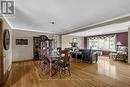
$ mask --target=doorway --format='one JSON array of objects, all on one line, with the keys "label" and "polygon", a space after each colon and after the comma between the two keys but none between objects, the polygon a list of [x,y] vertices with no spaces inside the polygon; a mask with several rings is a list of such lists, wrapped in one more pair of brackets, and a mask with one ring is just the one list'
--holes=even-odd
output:
[{"label": "doorway", "polygon": [[3,40],[2,35],[2,20],[0,18],[0,86],[3,82],[3,41],[2,38]]}]

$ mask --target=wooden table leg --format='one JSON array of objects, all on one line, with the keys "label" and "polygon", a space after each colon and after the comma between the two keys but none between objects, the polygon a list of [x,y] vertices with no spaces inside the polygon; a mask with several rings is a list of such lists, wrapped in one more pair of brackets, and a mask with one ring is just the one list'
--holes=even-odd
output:
[{"label": "wooden table leg", "polygon": [[77,62],[77,51],[76,53],[76,64]]},{"label": "wooden table leg", "polygon": [[52,61],[50,61],[50,78],[52,75]]}]

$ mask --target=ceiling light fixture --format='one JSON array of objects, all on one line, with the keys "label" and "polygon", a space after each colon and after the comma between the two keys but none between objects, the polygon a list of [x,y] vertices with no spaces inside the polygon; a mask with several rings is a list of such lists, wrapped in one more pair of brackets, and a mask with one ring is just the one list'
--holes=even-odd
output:
[{"label": "ceiling light fixture", "polygon": [[56,23],[52,21],[51,24],[52,24]]}]

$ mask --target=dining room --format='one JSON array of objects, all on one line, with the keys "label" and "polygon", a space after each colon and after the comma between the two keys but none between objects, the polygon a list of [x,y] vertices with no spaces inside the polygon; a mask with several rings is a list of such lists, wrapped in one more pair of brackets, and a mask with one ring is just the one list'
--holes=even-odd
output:
[{"label": "dining room", "polygon": [[64,87],[130,87],[130,10],[129,6],[130,4],[130,0],[0,0],[0,87]]}]

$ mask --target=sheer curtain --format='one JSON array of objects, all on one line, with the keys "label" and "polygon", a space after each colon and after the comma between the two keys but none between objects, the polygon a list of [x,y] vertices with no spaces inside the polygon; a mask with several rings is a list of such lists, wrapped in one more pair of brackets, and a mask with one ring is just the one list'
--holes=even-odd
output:
[{"label": "sheer curtain", "polygon": [[116,51],[116,35],[108,35],[106,36],[99,36],[89,37],[88,40],[89,44],[88,42],[88,47],[94,49],[95,50],[99,50],[112,51]]}]

